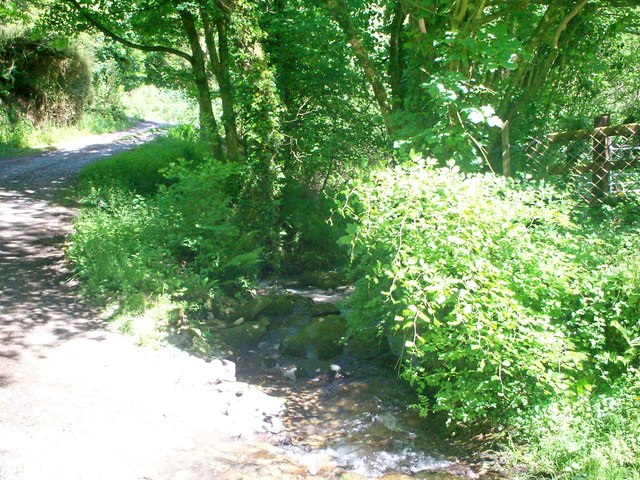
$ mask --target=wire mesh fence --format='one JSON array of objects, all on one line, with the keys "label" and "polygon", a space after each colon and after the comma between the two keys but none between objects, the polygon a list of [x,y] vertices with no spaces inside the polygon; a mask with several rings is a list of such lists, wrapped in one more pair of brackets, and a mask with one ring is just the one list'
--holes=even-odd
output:
[{"label": "wire mesh fence", "polygon": [[558,184],[591,204],[603,203],[613,198],[626,197],[640,197],[640,124],[632,124],[613,126],[606,126],[608,118],[600,117],[595,121],[606,124],[589,130],[556,133],[533,139],[518,148],[514,148],[508,155],[509,170],[513,173],[524,173],[535,179],[541,179]]}]

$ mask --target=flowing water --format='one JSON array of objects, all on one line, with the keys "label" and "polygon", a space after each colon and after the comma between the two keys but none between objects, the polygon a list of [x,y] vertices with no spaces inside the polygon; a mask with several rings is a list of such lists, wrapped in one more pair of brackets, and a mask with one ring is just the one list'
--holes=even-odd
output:
[{"label": "flowing water", "polygon": [[[274,430],[273,443],[277,444],[288,461],[300,466],[306,475],[296,478],[339,478],[358,479],[365,478],[402,479],[414,478],[429,479],[496,478],[482,470],[477,464],[471,465],[461,460],[468,452],[458,452],[430,429],[429,422],[419,416],[417,411],[409,406],[418,400],[409,387],[398,378],[389,357],[381,356],[363,360],[345,354],[324,364],[314,359],[301,360],[280,355],[278,348],[282,339],[297,328],[294,320],[275,323],[257,348],[236,355],[237,379],[259,385],[264,392],[287,400],[287,408]],[[288,287],[286,291],[300,299],[312,299],[315,304],[330,306],[345,298],[349,290],[329,291]],[[308,308],[309,303],[296,302],[296,310]],[[291,318],[299,318],[301,313],[297,310]]]}]

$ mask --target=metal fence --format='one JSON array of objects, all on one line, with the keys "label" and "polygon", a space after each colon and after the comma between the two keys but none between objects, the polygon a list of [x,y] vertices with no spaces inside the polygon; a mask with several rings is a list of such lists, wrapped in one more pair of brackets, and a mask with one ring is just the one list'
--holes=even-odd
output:
[{"label": "metal fence", "polygon": [[591,204],[597,204],[605,202],[613,197],[640,196],[640,124],[631,124],[615,126],[608,126],[608,115],[596,118],[596,127],[591,130],[584,130],[556,133],[533,139],[516,149],[504,145],[503,158],[504,169],[507,174],[522,173],[529,175],[536,179],[544,179],[561,185]]}]

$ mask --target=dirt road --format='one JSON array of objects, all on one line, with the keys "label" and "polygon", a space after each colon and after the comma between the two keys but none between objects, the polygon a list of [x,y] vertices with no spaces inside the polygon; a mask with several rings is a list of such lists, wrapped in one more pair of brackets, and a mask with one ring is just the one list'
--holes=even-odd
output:
[{"label": "dirt road", "polygon": [[270,419],[282,409],[281,402],[248,385],[235,382],[233,365],[216,360],[208,363],[170,347],[156,351],[141,349],[124,336],[105,331],[96,312],[83,303],[70,279],[60,248],[75,212],[54,202],[54,191],[66,185],[81,166],[153,138],[155,124],[142,124],[129,132],[90,138],[32,157],[0,161],[0,480],[147,479],[281,478],[283,470],[291,469],[265,444],[256,442],[261,432],[268,428]]}]

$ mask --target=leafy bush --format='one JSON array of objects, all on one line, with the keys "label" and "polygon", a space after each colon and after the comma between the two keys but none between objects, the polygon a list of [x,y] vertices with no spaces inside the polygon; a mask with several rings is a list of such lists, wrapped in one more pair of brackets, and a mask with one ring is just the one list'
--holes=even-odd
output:
[{"label": "leafy bush", "polygon": [[403,374],[416,388],[421,395],[422,411],[445,412],[452,419],[466,424],[488,420],[502,425],[534,404],[540,404],[557,395],[573,395],[592,388],[599,376],[618,375],[631,360],[624,338],[638,336],[638,243],[637,234],[622,232],[607,233],[600,225],[574,223],[568,214],[574,208],[549,187],[520,185],[492,175],[463,175],[454,167],[438,169],[420,165],[375,171],[368,178],[354,182],[342,213],[352,222],[343,243],[351,244],[356,291],[350,300],[349,321],[353,337],[385,334],[396,351],[403,349]]},{"label": "leafy bush", "polygon": [[[87,168],[80,177],[79,191],[85,207],[75,222],[75,230],[66,254],[74,263],[88,293],[97,297],[168,294],[179,300],[191,301],[206,299],[218,285],[233,277],[255,274],[260,253],[250,236],[236,227],[233,200],[239,190],[241,171],[237,165],[205,160],[185,140],[165,139],[117,155],[104,162]],[[190,160],[176,158],[179,151],[193,155]],[[146,165],[144,159],[153,160]]]},{"label": "leafy bush", "polygon": [[103,194],[101,198],[101,206],[84,211],[74,221],[75,233],[70,237],[71,242],[66,251],[67,256],[74,262],[76,269],[83,280],[83,286],[87,292],[98,297],[106,297],[120,293],[127,295],[138,291],[149,292],[160,292],[166,280],[171,276],[179,272],[178,266],[169,258],[168,253],[157,248],[163,232],[155,220],[158,216],[158,209],[152,202],[142,197],[113,191],[107,196]]},{"label": "leafy bush", "polygon": [[63,125],[78,122],[90,102],[92,93],[90,63],[88,58],[78,49],[64,42],[45,39],[31,39],[25,34],[0,38],[0,69],[3,73],[0,77],[0,99],[12,104],[20,105],[36,122],[48,122],[59,125]]}]

